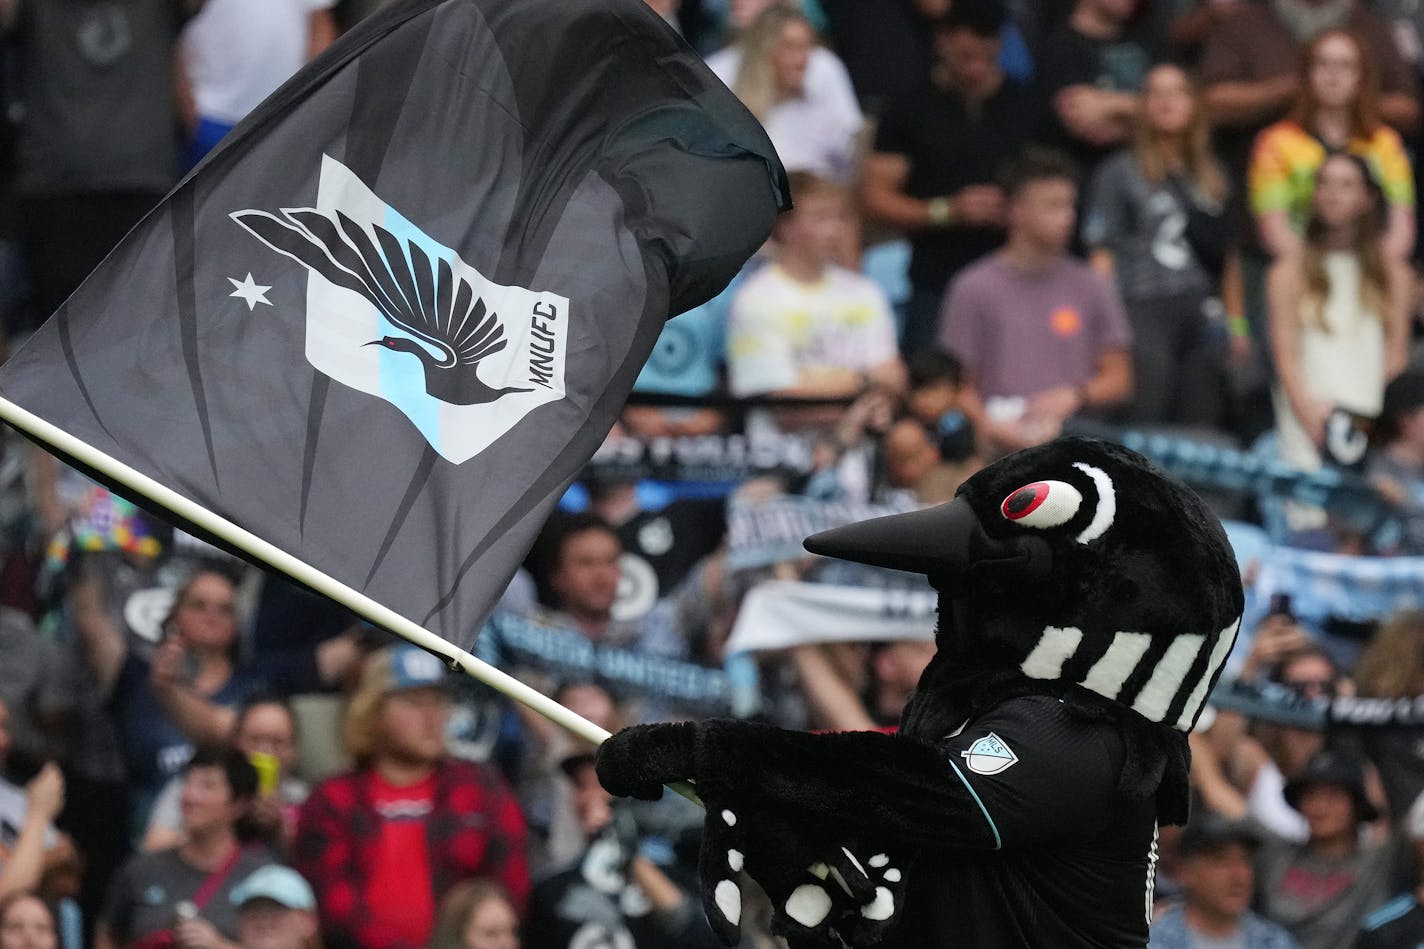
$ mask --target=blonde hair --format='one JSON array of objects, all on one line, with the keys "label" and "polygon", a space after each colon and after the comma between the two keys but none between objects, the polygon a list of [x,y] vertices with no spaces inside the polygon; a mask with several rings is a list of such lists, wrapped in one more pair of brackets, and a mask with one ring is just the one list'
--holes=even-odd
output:
[{"label": "blonde hair", "polygon": [[1362,695],[1381,698],[1401,698],[1412,697],[1424,691],[1424,610],[1403,610],[1393,615],[1371,638],[1360,655],[1355,671],[1355,678]]},{"label": "blonde hair", "polygon": [[391,649],[384,649],[367,658],[362,668],[360,680],[345,711],[341,732],[344,749],[358,766],[365,766],[375,757],[380,741],[380,719],[386,697],[393,682]]},{"label": "blonde hair", "polygon": [[[1181,72],[1187,83],[1193,104],[1191,121],[1186,131],[1183,161],[1189,178],[1199,192],[1216,202],[1225,201],[1228,189],[1228,182],[1212,150],[1210,125],[1207,118],[1200,88],[1191,75],[1182,67],[1168,63],[1154,67],[1148,74],[1163,69],[1174,69]],[[1139,118],[1134,129],[1134,151],[1145,179],[1156,186],[1162,184],[1168,176],[1168,163],[1163,139],[1150,128],[1145,118]]]},{"label": "blonde hair", "polygon": [[742,57],[732,90],[757,120],[764,122],[780,98],[772,59],[776,47],[781,41],[786,27],[793,23],[802,23],[814,33],[814,28],[808,19],[796,9],[783,6],[774,6],[762,12],[737,40]]},{"label": "blonde hair", "polygon": [[429,949],[464,949],[464,934],[471,918],[479,907],[493,900],[502,901],[518,912],[506,889],[496,880],[485,878],[476,878],[461,882],[451,889],[439,907]]}]

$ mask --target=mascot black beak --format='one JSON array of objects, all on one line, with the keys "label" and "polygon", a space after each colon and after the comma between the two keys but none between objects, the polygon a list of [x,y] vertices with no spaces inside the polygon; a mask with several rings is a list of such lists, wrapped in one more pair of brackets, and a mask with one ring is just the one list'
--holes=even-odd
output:
[{"label": "mascot black beak", "polygon": [[1047,576],[1052,566],[1052,551],[1046,539],[1029,535],[1001,539],[989,537],[969,501],[962,497],[951,502],[926,509],[867,520],[815,534],[804,541],[805,549],[814,554],[926,575],[934,579],[970,576],[984,572],[1030,577]]}]

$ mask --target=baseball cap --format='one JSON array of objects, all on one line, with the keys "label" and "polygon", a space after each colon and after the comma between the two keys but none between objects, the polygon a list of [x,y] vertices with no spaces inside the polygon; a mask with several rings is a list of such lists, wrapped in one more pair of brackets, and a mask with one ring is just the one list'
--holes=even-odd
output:
[{"label": "baseball cap", "polygon": [[390,678],[383,691],[387,693],[422,688],[441,688],[445,685],[446,668],[438,657],[414,645],[402,644],[392,647],[390,654]]},{"label": "baseball cap", "polygon": [[272,864],[260,868],[247,877],[232,890],[230,897],[232,903],[240,907],[256,899],[267,899],[293,910],[315,910],[316,900],[312,889],[306,880],[294,870],[282,865]]},{"label": "baseball cap", "polygon": [[1284,797],[1291,807],[1299,810],[1300,798],[1308,788],[1324,785],[1332,785],[1346,790],[1354,800],[1357,820],[1361,822],[1370,822],[1379,817],[1378,812],[1366,795],[1363,769],[1357,760],[1349,756],[1331,751],[1322,751],[1310,760],[1302,774],[1291,781],[1284,787]]},{"label": "baseball cap", "polygon": [[1177,849],[1182,856],[1211,851],[1226,843],[1240,843],[1253,850],[1261,844],[1263,838],[1252,823],[1242,820],[1233,820],[1218,814],[1208,812],[1194,816],[1181,833]]}]

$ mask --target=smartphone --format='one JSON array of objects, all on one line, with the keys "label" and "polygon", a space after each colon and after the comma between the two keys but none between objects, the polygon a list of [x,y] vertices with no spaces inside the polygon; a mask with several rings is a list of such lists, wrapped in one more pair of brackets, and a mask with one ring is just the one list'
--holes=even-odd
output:
[{"label": "smartphone", "polygon": [[1272,595],[1269,606],[1268,615],[1279,615],[1293,618],[1291,594],[1287,593],[1277,593]]},{"label": "smartphone", "polygon": [[248,759],[258,774],[258,788],[260,794],[269,794],[276,791],[278,784],[280,765],[277,759],[272,755],[259,752],[254,752],[247,755]]}]

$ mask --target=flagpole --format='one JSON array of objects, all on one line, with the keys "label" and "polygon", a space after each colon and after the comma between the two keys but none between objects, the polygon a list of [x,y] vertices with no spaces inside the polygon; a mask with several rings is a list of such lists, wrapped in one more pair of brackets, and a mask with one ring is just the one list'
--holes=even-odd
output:
[{"label": "flagpole", "polygon": [[376,624],[441,657],[467,674],[526,706],[589,742],[602,744],[609,732],[522,682],[254,534],[189,499],[12,402],[0,396],[0,419],[170,510],[267,565],[303,583]]}]

